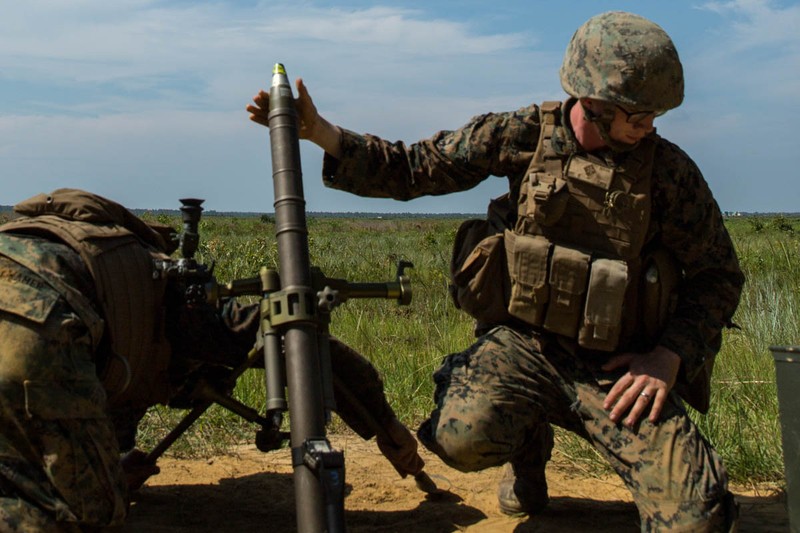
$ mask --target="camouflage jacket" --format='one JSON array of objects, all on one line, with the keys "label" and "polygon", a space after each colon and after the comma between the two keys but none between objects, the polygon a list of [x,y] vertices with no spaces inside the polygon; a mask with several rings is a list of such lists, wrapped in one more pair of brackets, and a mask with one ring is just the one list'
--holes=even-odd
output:
[{"label": "camouflage jacket", "polygon": [[[744,278],[720,211],[702,174],[690,157],[678,147],[652,132],[656,142],[652,183],[652,214],[647,242],[656,242],[673,253],[685,272],[685,279],[681,286],[677,309],[658,342],[682,357],[683,382],[691,382],[719,350],[721,329],[728,325],[738,304]],[[539,106],[533,105],[511,112],[479,115],[458,130],[438,132],[430,138],[408,146],[400,142],[391,143],[371,135],[360,135],[344,129],[342,139],[342,157],[340,161],[326,154],[323,169],[323,181],[327,186],[364,196],[408,200],[425,195],[438,195],[467,190],[491,176],[507,177],[514,206],[521,182],[535,151],[540,132]],[[558,150],[568,153],[579,151],[574,136],[567,126],[556,131],[553,141]],[[563,116],[569,116],[568,108],[576,101],[567,100]]]}]

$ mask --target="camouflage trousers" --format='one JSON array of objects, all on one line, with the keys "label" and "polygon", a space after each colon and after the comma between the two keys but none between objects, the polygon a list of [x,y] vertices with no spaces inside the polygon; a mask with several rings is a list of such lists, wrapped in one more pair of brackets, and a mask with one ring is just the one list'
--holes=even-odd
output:
[{"label": "camouflage trousers", "polygon": [[564,428],[585,438],[607,459],[632,493],[640,514],[642,531],[714,531],[724,528],[728,507],[735,504],[727,489],[727,476],[719,457],[688,417],[679,397],[673,392],[658,422],[641,421],[632,429],[612,422],[602,404],[617,376],[603,374],[571,355],[556,342],[500,326],[488,332],[466,351],[448,356],[434,375],[436,408],[419,429],[418,435],[422,443],[451,466],[462,471],[473,471],[521,460],[534,467],[547,464],[553,444],[551,423]]},{"label": "camouflage trousers", "polygon": [[126,513],[126,490],[113,429],[105,411],[106,399],[104,391],[96,375],[92,348],[86,328],[59,295],[29,271],[0,256],[0,532],[25,532],[76,531],[85,527],[100,527],[121,524]]}]

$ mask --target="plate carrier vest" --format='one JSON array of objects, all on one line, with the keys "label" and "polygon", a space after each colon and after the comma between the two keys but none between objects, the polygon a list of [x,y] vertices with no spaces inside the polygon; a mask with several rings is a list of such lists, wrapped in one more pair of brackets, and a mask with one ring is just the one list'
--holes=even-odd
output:
[{"label": "plate carrier vest", "polygon": [[510,315],[551,332],[577,340],[580,346],[590,350],[613,351],[629,340],[637,326],[638,313],[622,312],[637,309],[642,250],[649,226],[651,207],[651,178],[655,143],[649,138],[643,139],[637,148],[626,154],[623,166],[591,155],[573,154],[567,157],[556,153],[552,146],[552,134],[561,122],[561,102],[545,102],[540,108],[542,129],[535,154],[521,183],[514,229],[505,231],[505,243],[511,286],[508,308]]},{"label": "plate carrier vest", "polygon": [[664,249],[644,251],[651,214],[651,180],[655,142],[648,137],[618,165],[591,155],[560,156],[552,147],[552,135],[561,122],[561,102],[546,102],[539,108],[542,127],[536,151],[520,184],[517,206],[510,205],[508,193],[491,201],[486,219],[467,220],[457,231],[451,262],[451,294],[456,304],[478,320],[478,331],[495,324],[517,320],[574,340],[584,349],[608,352],[627,347],[634,337],[642,342],[655,341],[675,303],[675,291],[681,272],[672,256]]},{"label": "plate carrier vest", "polygon": [[[519,322],[571,339],[588,352],[611,353],[621,350],[644,351],[652,349],[677,303],[677,288],[683,276],[679,265],[670,252],[647,242],[651,216],[651,192],[655,137],[648,136],[618,164],[592,155],[559,155],[552,147],[553,132],[561,125],[561,102],[545,102],[540,106],[541,130],[537,148],[520,186],[515,218],[508,194],[492,200],[485,220],[467,220],[457,231],[451,262],[451,292],[454,302],[477,320],[476,331],[485,331],[490,325]],[[710,399],[710,380],[714,362],[711,356],[690,383],[679,377],[675,390],[696,410],[707,413]]]}]

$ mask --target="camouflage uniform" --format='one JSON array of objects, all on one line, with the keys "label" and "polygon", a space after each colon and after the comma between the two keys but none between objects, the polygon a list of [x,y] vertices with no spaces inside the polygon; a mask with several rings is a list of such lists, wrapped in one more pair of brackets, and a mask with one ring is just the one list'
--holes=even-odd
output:
[{"label": "camouflage uniform", "polygon": [[[76,525],[101,526],[121,524],[126,512],[126,494],[114,430],[105,409],[106,395],[95,371],[95,353],[86,327],[67,303],[42,277],[0,254],[0,398],[2,426],[0,433],[0,531],[71,531]],[[0,234],[0,244],[5,252],[13,248],[14,254],[36,259],[42,269],[59,274],[68,283],[88,295],[93,293],[91,280],[78,255],[66,246],[37,239]]]},{"label": "camouflage uniform", "polygon": [[[485,333],[466,351],[448,356],[434,376],[436,409],[418,432],[423,443],[453,467],[466,471],[495,466],[520,457],[543,468],[552,448],[551,422],[585,437],[608,459],[633,493],[642,516],[642,529],[715,528],[721,506],[730,505],[726,474],[719,458],[688,417],[675,390],[657,424],[642,420],[633,430],[612,423],[602,405],[604,397],[619,374],[605,375],[598,368],[612,354],[582,351],[573,341],[517,323],[509,323]],[[685,273],[676,309],[657,343],[678,354],[682,361],[678,384],[689,385],[719,350],[721,329],[728,323],[738,303],[743,277],[720,212],[700,171],[684,151],[652,132],[655,149],[651,199],[652,215],[646,241],[659,244],[674,254]],[[409,146],[343,130],[340,161],[325,155],[322,178],[327,186],[371,197],[388,197],[403,200],[467,190],[490,176],[508,177],[513,206],[540,135],[539,106],[533,105],[514,112],[482,114],[455,131],[440,131],[431,138]],[[553,134],[553,149],[567,157],[579,149],[570,127],[562,125]],[[627,152],[604,153],[618,164],[624,166]],[[562,116],[567,117],[576,99],[565,101]]]}]

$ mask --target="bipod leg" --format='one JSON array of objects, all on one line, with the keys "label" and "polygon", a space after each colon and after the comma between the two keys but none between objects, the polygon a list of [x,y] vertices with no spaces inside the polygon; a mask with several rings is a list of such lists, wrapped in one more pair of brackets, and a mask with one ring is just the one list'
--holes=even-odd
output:
[{"label": "bipod leg", "polygon": [[[156,445],[154,449],[147,454],[145,460],[154,465],[160,456],[214,403],[214,399],[206,397],[201,402],[194,406],[188,414],[180,421],[176,427],[172,430]],[[247,360],[238,367],[226,378],[234,382],[248,369],[254,365],[260,354],[260,352],[255,347],[249,352]]]},{"label": "bipod leg", "polygon": [[159,457],[197,420],[213,403],[212,401],[205,401],[196,406],[179,422],[177,426],[170,431],[146,456],[145,461],[151,464],[155,464]]}]

